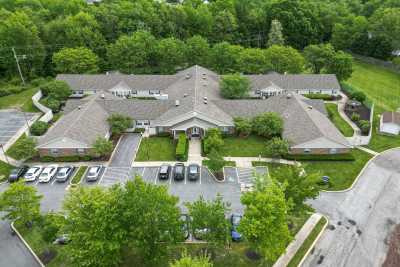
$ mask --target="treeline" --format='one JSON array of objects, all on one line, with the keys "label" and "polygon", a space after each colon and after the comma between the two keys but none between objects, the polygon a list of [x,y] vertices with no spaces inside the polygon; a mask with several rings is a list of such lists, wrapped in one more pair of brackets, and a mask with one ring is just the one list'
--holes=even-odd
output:
[{"label": "treeline", "polygon": [[[150,67],[140,66],[141,63],[125,63],[117,67],[124,71],[133,68],[144,73],[156,72],[167,73],[171,71],[167,65],[173,60],[182,61],[182,52],[177,54],[173,59],[164,60],[162,52],[169,50],[176,51],[182,43],[200,35],[212,49],[218,44],[226,42],[240,50],[239,46],[249,48],[266,48],[270,38],[270,30],[274,20],[279,21],[285,45],[301,50],[309,45],[331,42],[336,50],[349,49],[356,52],[381,58],[388,58],[392,50],[399,47],[400,39],[399,27],[400,3],[395,0],[378,1],[344,0],[339,1],[307,0],[252,0],[211,0],[206,3],[200,0],[184,0],[183,4],[150,0],[103,0],[99,5],[88,5],[85,0],[23,0],[19,1],[3,0],[0,4],[0,76],[16,75],[17,71],[12,47],[15,47],[16,55],[20,60],[23,73],[28,76],[43,75],[53,75],[56,71],[53,62],[53,55],[62,49],[82,47],[89,49],[94,53],[98,60],[96,72],[116,68],[116,63],[120,58],[112,58],[109,56],[124,56],[122,45],[129,43],[134,46],[134,33],[141,32],[151,33],[146,40],[150,46],[141,47],[144,59],[151,62]],[[148,58],[153,39],[158,40],[154,54],[159,62],[154,62],[154,58]],[[129,64],[138,64],[133,67]]]}]

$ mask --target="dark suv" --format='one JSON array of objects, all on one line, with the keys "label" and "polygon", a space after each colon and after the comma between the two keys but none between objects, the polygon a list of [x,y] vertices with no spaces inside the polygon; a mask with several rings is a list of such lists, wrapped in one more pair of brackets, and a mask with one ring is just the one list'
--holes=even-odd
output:
[{"label": "dark suv", "polygon": [[159,170],[159,174],[158,175],[159,179],[169,179],[170,171],[170,165],[166,164],[165,164],[161,165],[161,166]]},{"label": "dark suv", "polygon": [[24,175],[28,169],[30,167],[26,166],[21,166],[23,167],[16,168],[12,170],[11,170],[10,174],[8,178],[8,180],[10,183],[13,182],[18,181],[20,177]]},{"label": "dark suv", "polygon": [[200,176],[200,166],[197,164],[190,164],[188,167],[188,179],[191,180],[198,180]]},{"label": "dark suv", "polygon": [[185,167],[183,163],[176,163],[174,167],[174,180],[183,180],[185,176]]}]

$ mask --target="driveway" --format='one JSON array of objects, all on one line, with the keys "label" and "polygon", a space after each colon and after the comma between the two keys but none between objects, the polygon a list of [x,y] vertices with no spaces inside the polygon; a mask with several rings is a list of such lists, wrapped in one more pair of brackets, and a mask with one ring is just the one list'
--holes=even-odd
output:
[{"label": "driveway", "polygon": [[353,189],[343,193],[321,193],[318,198],[310,202],[315,209],[329,218],[330,225],[325,231],[316,245],[313,253],[308,256],[303,266],[361,266],[366,267],[381,266],[388,250],[388,241],[395,225],[400,223],[400,149],[396,149],[384,153],[375,158],[362,175]]},{"label": "driveway", "polygon": [[111,167],[130,167],[132,164],[134,158],[139,147],[141,136],[140,134],[124,134],[121,138],[116,148],[115,149],[114,154],[109,165]]}]

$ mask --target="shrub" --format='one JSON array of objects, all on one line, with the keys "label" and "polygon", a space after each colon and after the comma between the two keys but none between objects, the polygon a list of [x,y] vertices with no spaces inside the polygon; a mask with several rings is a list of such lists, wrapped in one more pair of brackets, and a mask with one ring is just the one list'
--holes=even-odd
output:
[{"label": "shrub", "polygon": [[43,100],[43,104],[47,107],[52,110],[53,113],[58,113],[60,110],[61,102],[58,100],[51,97],[50,97]]},{"label": "shrub", "polygon": [[83,156],[73,155],[75,156],[65,156],[61,157],[45,156],[41,157],[40,160],[42,162],[74,162],[85,161],[89,161],[93,159],[92,156],[87,155]]},{"label": "shrub", "polygon": [[72,94],[72,92],[69,86],[66,82],[57,80],[53,80],[53,81],[48,82],[40,86],[41,91],[44,96],[48,96],[52,98],[56,99],[60,101],[65,100]]},{"label": "shrub", "polygon": [[283,131],[283,121],[279,114],[278,114],[274,112],[268,112],[259,115],[253,118],[252,124],[253,130],[256,134],[260,136],[267,137],[280,136]]},{"label": "shrub", "polygon": [[364,93],[360,91],[356,91],[351,94],[351,98],[356,100],[362,103],[366,100],[366,97],[365,93]]},{"label": "shrub", "polygon": [[48,123],[41,121],[37,121],[33,123],[30,129],[31,134],[36,136],[40,136],[44,134],[47,130],[49,126],[48,127]]},{"label": "shrub", "polygon": [[365,120],[360,120],[359,123],[358,122],[360,128],[363,135],[367,135],[369,133],[370,127],[371,126],[369,121]]},{"label": "shrub", "polygon": [[204,153],[209,153],[213,149],[217,151],[219,151],[223,145],[224,143],[221,132],[218,128],[211,128],[207,130],[207,131],[204,138],[204,143],[203,147],[204,149]]},{"label": "shrub", "polygon": [[334,100],[334,96],[327,94],[316,93],[312,94],[305,94],[304,96],[310,99],[319,99],[323,100],[328,101]]},{"label": "shrub", "polygon": [[168,132],[160,132],[162,133],[158,133],[157,136],[160,137],[171,137],[171,134]]},{"label": "shrub", "polygon": [[109,124],[113,135],[119,135],[121,134],[128,129],[133,127],[133,119],[128,116],[125,116],[121,114],[115,113],[108,117],[107,121]]},{"label": "shrub", "polygon": [[176,159],[179,161],[183,161],[187,160],[187,155],[188,141],[185,133],[180,133],[178,138],[178,142],[176,148]]},{"label": "shrub", "polygon": [[282,139],[278,137],[274,137],[267,143],[266,152],[267,154],[272,156],[273,157],[279,157],[288,154],[289,148],[289,144],[287,140]]},{"label": "shrub", "polygon": [[239,118],[234,118],[234,121],[235,129],[239,136],[245,137],[249,136],[252,130],[252,125],[250,120],[248,119],[237,117]]},{"label": "shrub", "polygon": [[41,227],[41,233],[43,240],[49,243],[53,242],[55,240],[60,229],[64,223],[65,219],[63,216],[55,213],[49,213],[43,216],[43,221]]},{"label": "shrub", "polygon": [[353,114],[352,112],[351,119],[352,121],[356,122],[360,120],[360,115],[359,114],[354,112]]},{"label": "shrub", "polygon": [[395,66],[400,67],[400,57],[395,57],[392,61],[392,62]]},{"label": "shrub", "polygon": [[136,133],[141,133],[145,132],[145,128],[135,128],[133,132]]}]

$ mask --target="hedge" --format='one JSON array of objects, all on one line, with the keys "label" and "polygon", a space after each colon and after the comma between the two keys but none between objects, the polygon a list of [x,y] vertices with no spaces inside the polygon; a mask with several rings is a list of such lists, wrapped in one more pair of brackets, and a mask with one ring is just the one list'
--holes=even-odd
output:
[{"label": "hedge", "polygon": [[158,133],[157,136],[158,137],[171,137],[171,133],[167,132],[160,132],[162,133]]},{"label": "hedge", "polygon": [[332,154],[322,155],[302,154],[298,155],[290,154],[284,156],[284,158],[289,160],[308,161],[352,161],[356,160],[352,153],[347,153],[349,154]]},{"label": "hedge", "polygon": [[[340,84],[343,91],[349,96],[353,95],[353,94],[358,92],[362,92],[362,91],[355,87],[345,82],[341,82],[341,84]],[[363,103],[366,107],[371,108],[372,106],[372,101],[366,95],[366,99]]]},{"label": "hedge", "polygon": [[136,133],[141,133],[145,132],[145,128],[135,128],[133,132]]},{"label": "hedge", "polygon": [[30,131],[32,135],[39,136],[43,135],[47,130],[49,126],[48,123],[41,121],[35,121],[31,126]]},{"label": "hedge", "polygon": [[185,161],[187,160],[188,144],[188,140],[185,134],[186,133],[180,133],[178,138],[178,142],[176,148],[176,159],[179,161]]},{"label": "hedge", "polygon": [[74,162],[85,161],[89,161],[93,159],[93,157],[88,155],[84,156],[80,156],[76,155],[77,156],[68,156],[60,157],[44,156],[39,159],[42,162]]},{"label": "hedge", "polygon": [[322,99],[320,100],[330,101],[335,99],[334,96],[327,94],[317,93],[313,93],[315,94],[305,94],[304,96],[310,99]]}]

